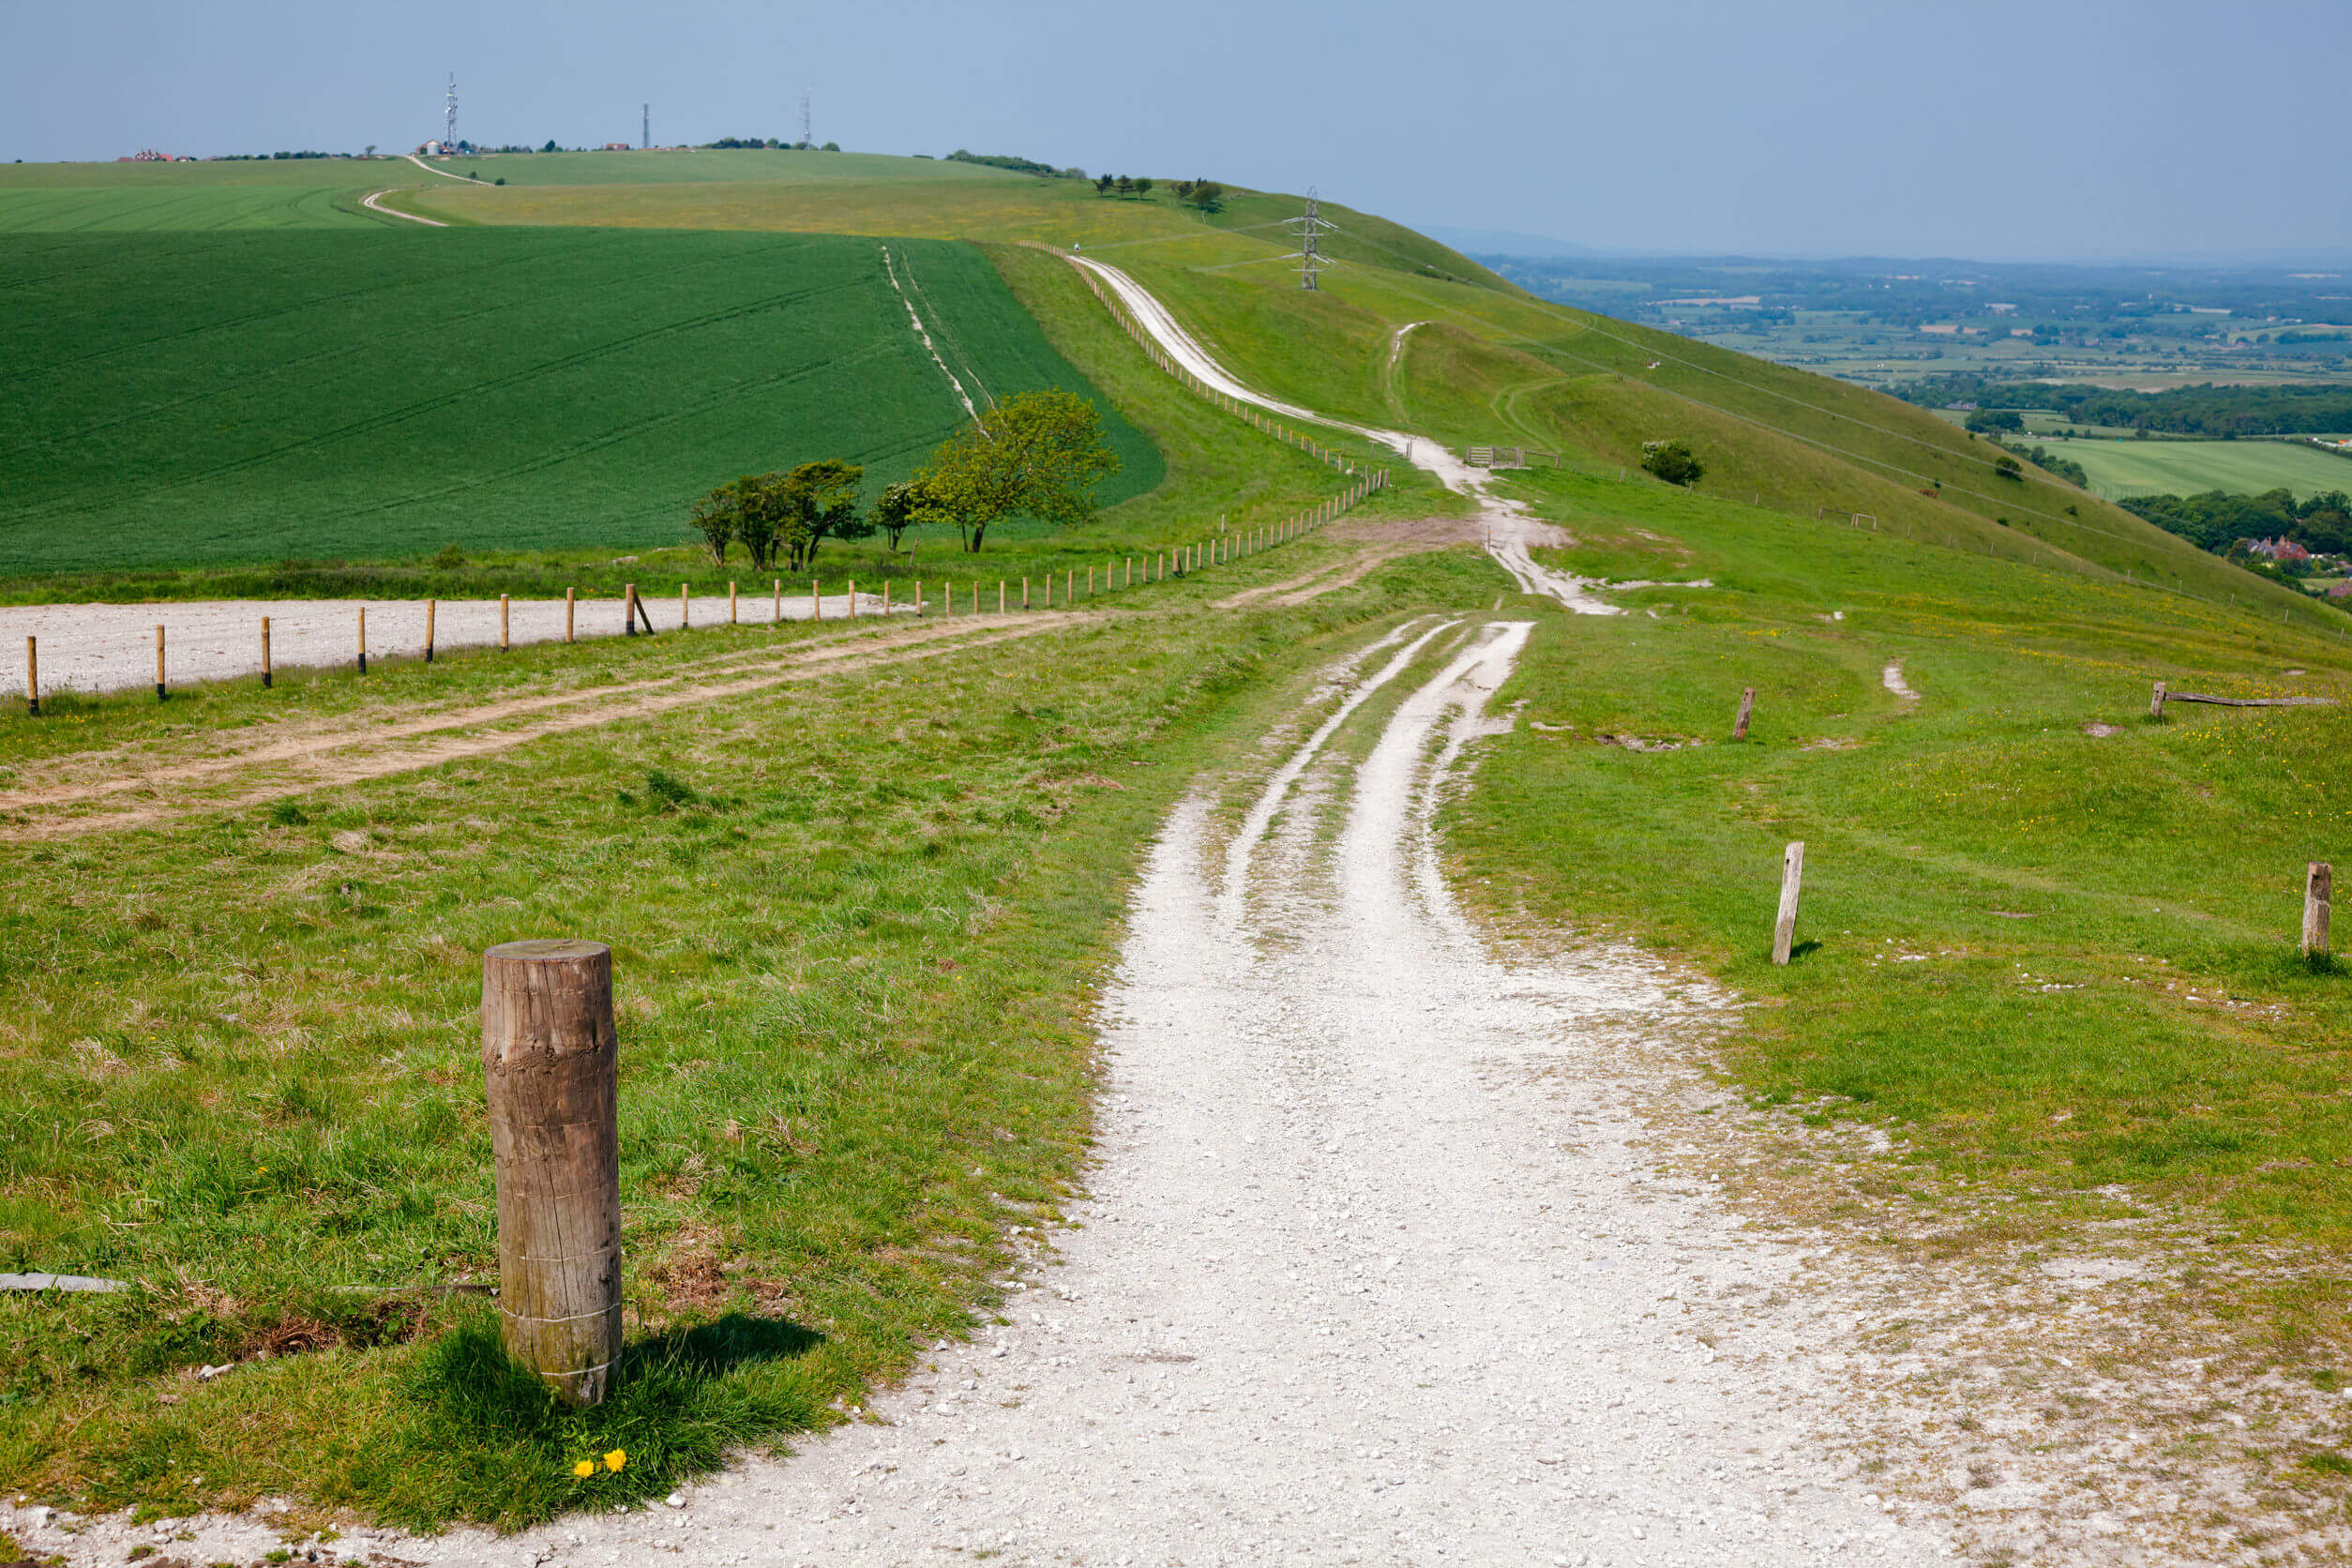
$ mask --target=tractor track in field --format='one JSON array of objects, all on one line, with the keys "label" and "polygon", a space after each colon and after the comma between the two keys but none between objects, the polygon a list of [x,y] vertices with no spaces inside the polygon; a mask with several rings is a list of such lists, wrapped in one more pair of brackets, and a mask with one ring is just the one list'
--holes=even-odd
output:
[{"label": "tractor track in field", "polygon": [[875,632],[850,632],[781,649],[735,652],[695,660],[673,671],[560,692],[536,693],[386,721],[383,708],[294,728],[271,726],[224,752],[173,759],[152,742],[49,760],[19,770],[38,776],[30,786],[0,791],[0,841],[49,840],[154,827],[191,814],[237,810],[302,793],[506,752],[537,741],[831,675],[927,659],[1089,624],[1097,613],[1058,611],[989,618],[980,625],[937,623]]}]

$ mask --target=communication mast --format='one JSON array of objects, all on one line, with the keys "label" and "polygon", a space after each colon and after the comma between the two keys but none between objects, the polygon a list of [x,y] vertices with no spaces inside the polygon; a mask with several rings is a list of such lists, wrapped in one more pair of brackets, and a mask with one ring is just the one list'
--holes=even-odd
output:
[{"label": "communication mast", "polygon": [[445,152],[454,153],[457,140],[455,130],[458,102],[454,73],[449,76],[445,106],[445,131],[443,145]]},{"label": "communication mast", "polygon": [[800,96],[800,133],[799,146],[804,149],[814,146],[811,128],[811,101],[809,90],[804,88]]},{"label": "communication mast", "polygon": [[650,103],[642,104],[643,118],[642,122],[641,150],[650,150]]},{"label": "communication mast", "polygon": [[1297,262],[1302,278],[1302,288],[1307,291],[1319,291],[1318,276],[1325,264],[1319,249],[1319,234],[1335,229],[1336,225],[1319,218],[1317,190],[1311,187],[1305,201],[1305,211],[1301,218],[1289,220],[1285,225],[1289,232],[1299,236],[1301,249],[1287,258]]}]

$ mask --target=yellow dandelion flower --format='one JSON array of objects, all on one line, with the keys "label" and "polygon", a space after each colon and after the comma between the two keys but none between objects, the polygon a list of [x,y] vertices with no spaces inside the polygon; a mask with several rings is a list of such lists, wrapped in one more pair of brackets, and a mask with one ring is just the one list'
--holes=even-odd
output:
[{"label": "yellow dandelion flower", "polygon": [[609,1470],[617,1472],[623,1469],[626,1461],[626,1455],[624,1450],[616,1449],[604,1455],[604,1463]]},{"label": "yellow dandelion flower", "polygon": [[576,1463],[573,1469],[573,1472],[576,1477],[585,1478],[595,1473],[596,1467],[594,1461],[584,1459]]}]

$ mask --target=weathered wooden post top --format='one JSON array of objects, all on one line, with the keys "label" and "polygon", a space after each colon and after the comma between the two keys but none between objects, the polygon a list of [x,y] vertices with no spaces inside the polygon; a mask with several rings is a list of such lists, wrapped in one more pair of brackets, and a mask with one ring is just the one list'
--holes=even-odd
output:
[{"label": "weathered wooden post top", "polygon": [[623,1326],[617,1132],[617,1052],[610,948],[593,941],[541,940],[502,943],[484,954],[482,1048],[495,1168],[502,1338],[510,1354],[546,1379],[559,1395],[577,1406],[600,1403],[621,1349]]}]

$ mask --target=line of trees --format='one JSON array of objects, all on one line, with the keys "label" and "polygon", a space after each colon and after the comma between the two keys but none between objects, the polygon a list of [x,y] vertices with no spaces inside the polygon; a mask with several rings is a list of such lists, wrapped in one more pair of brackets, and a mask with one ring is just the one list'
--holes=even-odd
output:
[{"label": "line of trees", "polygon": [[2315,434],[2352,430],[2352,385],[2236,386],[2208,384],[2146,392],[2069,384],[1993,380],[1975,374],[1952,374],[1892,387],[1895,395],[1925,407],[1980,404],[1966,422],[1971,430],[2018,430],[2023,425],[1997,421],[2017,418],[2014,409],[2046,410],[2075,425],[2143,430],[2155,433],[2222,439],[2283,434]]},{"label": "line of trees", "polygon": [[[1180,203],[1197,208],[1205,216],[1223,211],[1226,189],[1216,182],[1202,178],[1178,181],[1170,188]],[[1149,197],[1157,187],[1157,182],[1149,176],[1113,175],[1106,173],[1093,181],[1098,195]]]},{"label": "line of trees", "polygon": [[740,544],[757,569],[804,570],[826,538],[852,542],[882,534],[895,552],[907,531],[927,526],[954,526],[964,550],[978,553],[989,527],[1010,517],[1027,517],[1063,526],[1089,521],[1098,510],[1093,489],[1119,470],[1120,460],[1107,444],[1098,409],[1083,397],[1059,390],[1018,394],[992,404],[942,443],[911,479],[884,487],[870,506],[861,509],[858,499],[865,475],[864,466],[831,458],[761,475],[745,475],[713,490],[695,504],[688,520],[716,565],[724,565],[731,548]]}]

